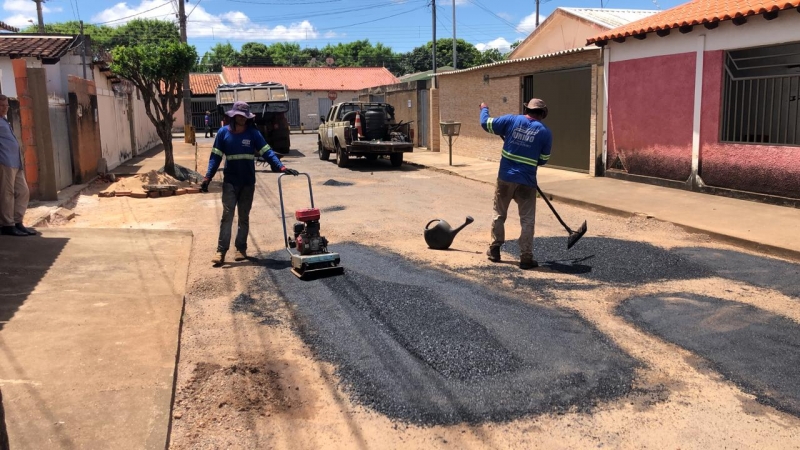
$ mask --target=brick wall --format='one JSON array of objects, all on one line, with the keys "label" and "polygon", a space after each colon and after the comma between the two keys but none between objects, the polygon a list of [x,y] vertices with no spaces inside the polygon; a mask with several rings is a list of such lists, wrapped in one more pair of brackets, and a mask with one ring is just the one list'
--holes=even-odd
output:
[{"label": "brick wall", "polygon": [[[499,160],[501,147],[498,138],[484,132],[479,123],[479,106],[482,101],[489,105],[492,116],[507,114],[520,114],[522,110],[522,80],[524,76],[539,72],[590,66],[600,66],[593,69],[592,118],[591,124],[594,130],[598,125],[597,117],[598,113],[602,114],[602,104],[597,108],[598,97],[603,91],[596,88],[598,73],[602,73],[602,53],[598,50],[590,50],[577,53],[525,61],[516,61],[453,74],[440,75],[438,79],[440,113],[432,106],[431,123],[432,141],[437,141],[433,148],[438,148],[438,141],[441,136],[439,122],[451,120],[462,123],[460,135],[455,141],[453,147],[453,154],[494,161]],[[600,148],[587,149],[587,159],[602,151],[602,140],[598,140],[596,131],[592,136],[592,142],[600,142]],[[549,101],[557,104],[557,99]],[[602,117],[599,124],[602,128]]]},{"label": "brick wall", "polygon": [[[308,114],[319,114],[319,98],[328,98],[328,91],[301,91],[289,90],[289,99],[299,99],[300,122],[303,123],[306,130],[316,130],[320,123],[319,117],[309,118]],[[354,98],[358,97],[357,91],[337,91],[337,97],[333,102],[334,104],[340,102],[350,101]]]}]

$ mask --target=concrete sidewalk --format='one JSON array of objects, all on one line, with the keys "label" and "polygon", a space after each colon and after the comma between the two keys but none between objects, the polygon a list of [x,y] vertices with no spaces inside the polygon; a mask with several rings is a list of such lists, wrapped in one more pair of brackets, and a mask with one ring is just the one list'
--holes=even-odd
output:
[{"label": "concrete sidewalk", "polygon": [[[800,222],[800,209],[770,205],[761,203],[601,177],[592,177],[585,174],[544,167],[539,169],[538,175],[540,187],[549,197],[558,201],[622,216],[643,215],[659,220],[672,223],[694,232],[701,232],[722,240],[747,248],[794,259],[800,259],[800,236],[796,231]],[[405,162],[461,176],[470,179],[490,184],[495,184],[499,162],[453,155],[453,166],[449,165],[449,152],[432,152],[417,148],[414,152],[405,154]]]},{"label": "concrete sidewalk", "polygon": [[4,282],[0,288],[0,380],[11,449],[164,449],[168,438],[172,397],[184,295],[192,240],[192,232],[176,230],[85,229],[58,228],[42,230],[42,236],[24,238],[0,237],[0,269]]}]

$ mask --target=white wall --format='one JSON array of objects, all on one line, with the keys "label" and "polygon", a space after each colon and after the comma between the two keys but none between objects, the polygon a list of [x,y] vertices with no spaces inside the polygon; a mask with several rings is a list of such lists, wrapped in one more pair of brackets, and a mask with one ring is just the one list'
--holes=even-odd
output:
[{"label": "white wall", "polygon": [[717,29],[708,30],[703,25],[696,25],[691,33],[682,34],[676,29],[672,29],[670,35],[663,37],[658,37],[655,32],[647,34],[646,39],[640,41],[628,36],[624,43],[609,41],[607,47],[610,51],[609,55],[612,62],[650,57],[693,52],[697,52],[697,38],[701,35],[706,35],[704,51],[729,50],[786,43],[800,40],[800,15],[794,8],[781,12],[777,18],[770,21],[765,20],[762,16],[749,16],[745,24],[737,26],[730,21],[721,22]]},{"label": "white wall", "polygon": [[552,19],[540,25],[540,29],[527,42],[523,42],[513,53],[514,59],[543,55],[574,48],[585,47],[588,39],[606,30],[597,25],[570,15],[557,11]]},{"label": "white wall", "polygon": [[[155,127],[146,115],[143,100],[137,98],[135,90],[130,97],[126,95],[115,95],[112,84],[108,82],[105,75],[96,69],[94,74],[96,82],[102,158],[105,158],[109,169],[113,169],[123,162],[136,155],[151,149],[160,142]],[[132,104],[132,110],[129,114],[129,100]],[[134,134],[132,139],[131,135],[132,129]]]}]

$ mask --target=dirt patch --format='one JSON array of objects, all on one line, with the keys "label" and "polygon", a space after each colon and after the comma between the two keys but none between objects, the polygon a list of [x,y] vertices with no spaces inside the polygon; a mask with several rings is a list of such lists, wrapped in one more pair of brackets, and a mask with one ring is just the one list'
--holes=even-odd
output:
[{"label": "dirt patch", "polygon": [[121,192],[123,191],[141,193],[145,193],[144,185],[175,185],[180,188],[193,187],[193,183],[186,181],[181,181],[165,173],[160,173],[154,169],[149,172],[122,178],[107,187],[101,192]]},{"label": "dirt patch", "polygon": [[179,389],[173,413],[174,426],[192,430],[188,448],[196,448],[195,444],[206,439],[206,430],[222,428],[226,430],[241,431],[249,427],[249,419],[255,415],[268,417],[272,414],[290,410],[293,402],[288,394],[294,387],[282,387],[280,374],[276,371],[268,369],[265,363],[253,359],[249,361],[241,361],[225,367],[211,363],[201,362],[196,365],[191,377],[183,388]]},{"label": "dirt patch", "polygon": [[328,186],[340,187],[341,186],[351,186],[354,184],[351,182],[343,182],[332,179],[330,179],[323,183],[323,185]]}]

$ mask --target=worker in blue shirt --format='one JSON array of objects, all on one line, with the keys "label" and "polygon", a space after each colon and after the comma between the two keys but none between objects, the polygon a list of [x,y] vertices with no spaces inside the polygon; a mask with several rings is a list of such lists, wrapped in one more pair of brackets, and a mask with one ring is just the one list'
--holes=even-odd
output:
[{"label": "worker in blue shirt", "polygon": [[501,261],[500,247],[505,241],[505,232],[504,225],[510,203],[513,199],[517,204],[520,218],[521,230],[519,241],[521,269],[532,269],[539,265],[533,258],[533,242],[535,219],[537,176],[537,167],[544,165],[549,161],[552,144],[552,133],[541,121],[548,115],[548,108],[543,100],[534,98],[524,105],[524,115],[505,115],[495,118],[490,117],[487,103],[481,103],[480,123],[484,130],[490,133],[502,136],[504,140],[494,200],[494,211],[491,236],[492,242],[487,252],[488,260],[495,262]]},{"label": "worker in blue shirt", "polygon": [[208,185],[218,169],[224,155],[227,161],[223,172],[222,204],[223,208],[217,251],[211,262],[217,266],[224,263],[226,253],[230,245],[234,209],[238,209],[238,228],[235,243],[236,252],[234,261],[242,261],[246,259],[247,240],[249,229],[249,215],[255,191],[255,160],[258,155],[269,163],[273,171],[296,175],[300,174],[295,170],[285,167],[274,153],[252,121],[255,115],[251,113],[249,105],[244,102],[235,102],[231,109],[224,114],[233,119],[218,131],[212,150],[206,176],[201,186],[202,192],[208,192]]}]

